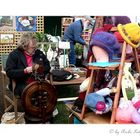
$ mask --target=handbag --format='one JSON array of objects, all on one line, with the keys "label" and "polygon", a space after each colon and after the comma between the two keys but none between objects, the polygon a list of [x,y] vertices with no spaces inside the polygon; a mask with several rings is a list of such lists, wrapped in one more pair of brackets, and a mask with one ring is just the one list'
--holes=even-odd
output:
[{"label": "handbag", "polygon": [[70,72],[66,70],[62,69],[54,69],[54,71],[53,69],[51,73],[52,73],[53,80],[56,81],[66,81],[71,80],[74,76],[75,75]]}]

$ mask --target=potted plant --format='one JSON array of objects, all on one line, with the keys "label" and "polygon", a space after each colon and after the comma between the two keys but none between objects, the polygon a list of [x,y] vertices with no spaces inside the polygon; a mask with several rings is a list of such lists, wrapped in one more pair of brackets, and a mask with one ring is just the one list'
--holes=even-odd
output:
[{"label": "potted plant", "polygon": [[81,44],[77,43],[76,42],[75,49],[77,59],[81,59],[83,54],[83,46]]}]

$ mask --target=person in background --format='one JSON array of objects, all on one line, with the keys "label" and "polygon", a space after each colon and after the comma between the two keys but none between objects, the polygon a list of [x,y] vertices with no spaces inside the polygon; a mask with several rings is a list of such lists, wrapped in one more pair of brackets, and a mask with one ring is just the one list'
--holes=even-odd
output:
[{"label": "person in background", "polygon": [[44,69],[42,69],[42,75],[44,78],[46,74],[49,73],[50,69],[50,64],[48,60],[42,51],[38,50],[36,47],[37,42],[35,36],[31,33],[26,33],[22,35],[17,45],[17,48],[10,53],[7,60],[6,65],[6,73],[10,80],[9,87],[10,90],[12,90],[12,82],[11,84],[12,79],[14,79],[16,83],[15,91],[15,95],[20,97],[24,88],[29,84],[35,80],[34,76],[32,75],[34,64],[42,64],[44,67]]},{"label": "person in background", "polygon": [[84,31],[90,28],[92,28],[92,27],[94,24],[93,19],[91,17],[87,16],[85,16],[85,17],[79,20],[74,21],[74,22],[69,25],[64,33],[64,35],[62,40],[65,41],[71,42],[70,43],[70,50],[69,59],[69,63],[75,65],[76,63],[76,55],[75,51],[74,46],[76,43],[80,43],[80,44],[88,46],[88,43],[84,40],[82,36],[83,32]]}]

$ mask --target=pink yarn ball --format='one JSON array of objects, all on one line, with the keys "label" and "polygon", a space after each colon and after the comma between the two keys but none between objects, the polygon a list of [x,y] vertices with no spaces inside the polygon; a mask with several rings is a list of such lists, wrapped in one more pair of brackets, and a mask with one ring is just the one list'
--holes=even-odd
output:
[{"label": "pink yarn ball", "polygon": [[100,111],[104,111],[106,108],[105,102],[101,101],[98,101],[96,105],[96,110]]}]

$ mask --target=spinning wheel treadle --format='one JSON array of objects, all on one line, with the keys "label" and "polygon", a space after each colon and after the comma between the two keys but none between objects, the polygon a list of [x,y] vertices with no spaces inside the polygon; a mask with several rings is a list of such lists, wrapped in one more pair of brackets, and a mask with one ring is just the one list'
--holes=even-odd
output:
[{"label": "spinning wheel treadle", "polygon": [[24,90],[22,96],[22,103],[25,110],[26,116],[30,116],[30,118],[36,118],[42,120],[44,122],[48,121],[52,116],[52,112],[53,112],[57,102],[57,96],[55,88],[52,85],[45,81],[35,81],[28,85]]}]

